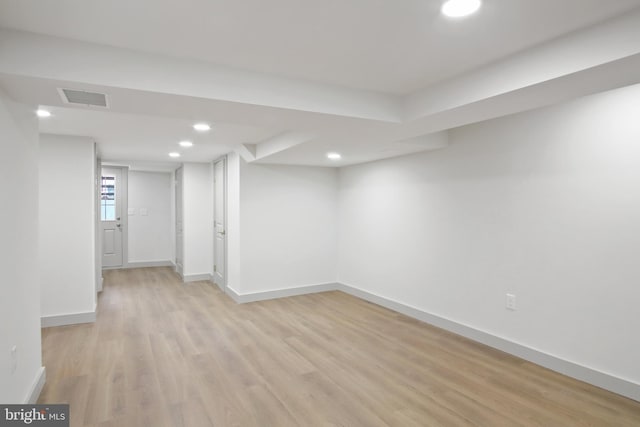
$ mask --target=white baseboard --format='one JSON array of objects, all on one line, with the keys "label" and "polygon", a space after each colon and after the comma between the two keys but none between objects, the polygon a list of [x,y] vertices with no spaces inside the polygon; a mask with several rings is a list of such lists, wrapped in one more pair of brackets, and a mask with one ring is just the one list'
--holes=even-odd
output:
[{"label": "white baseboard", "polygon": [[327,283],[323,284],[308,285],[292,288],[288,288],[269,291],[259,292],[244,294],[240,294],[235,290],[227,285],[226,292],[235,302],[240,304],[259,301],[286,297],[316,293],[336,290],[338,285],[337,283]]},{"label": "white baseboard", "polygon": [[241,295],[231,287],[227,285],[225,293],[233,299],[237,304],[241,304]]},{"label": "white baseboard", "polygon": [[128,262],[126,266],[122,267],[128,269],[137,268],[160,267],[175,267],[174,263],[169,260],[159,260],[157,261],[144,261]]},{"label": "white baseboard", "polygon": [[37,372],[33,382],[24,400],[24,404],[36,404],[42,390],[45,384],[46,380],[46,367],[40,367]]},{"label": "white baseboard", "polygon": [[94,311],[78,313],[64,314],[60,315],[44,316],[41,317],[41,328],[60,326],[87,323],[92,323],[96,321],[96,310],[94,307]]},{"label": "white baseboard", "polygon": [[225,291],[225,287],[223,284],[219,283],[216,282],[213,274],[209,274],[209,279],[208,279],[211,283],[215,285],[224,293],[227,291]]},{"label": "white baseboard", "polygon": [[207,281],[218,286],[222,292],[226,292],[225,291],[224,285],[219,284],[215,282],[213,274],[206,274],[190,275],[184,276],[178,273],[182,279],[183,283],[187,283],[199,281]]},{"label": "white baseboard", "polygon": [[580,365],[526,346],[457,322],[415,308],[345,284],[338,284],[336,289],[416,319],[508,353],[562,374],[613,392],[640,402],[640,385],[615,376]]},{"label": "white baseboard", "polygon": [[182,275],[183,283],[186,283],[198,281],[211,281],[211,275],[207,273],[203,274],[187,275]]},{"label": "white baseboard", "polygon": [[211,277],[210,281],[218,286],[219,289],[224,293],[226,293],[225,285],[224,284],[215,282],[213,275],[211,275]]}]

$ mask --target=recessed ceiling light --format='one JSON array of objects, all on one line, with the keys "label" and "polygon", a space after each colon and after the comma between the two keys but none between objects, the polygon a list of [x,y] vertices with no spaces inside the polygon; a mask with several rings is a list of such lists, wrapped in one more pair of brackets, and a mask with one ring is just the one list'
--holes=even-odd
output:
[{"label": "recessed ceiling light", "polygon": [[190,141],[185,140],[181,141],[180,140],[179,145],[182,147],[192,147],[193,145],[194,144]]},{"label": "recessed ceiling light", "polygon": [[42,109],[38,109],[36,112],[37,116],[41,118],[46,118],[51,116],[51,114],[49,111]]},{"label": "recessed ceiling light", "polygon": [[339,153],[333,152],[331,152],[327,154],[327,158],[333,160],[339,160],[341,159],[341,155]]},{"label": "recessed ceiling light", "polygon": [[209,131],[211,128],[209,124],[203,123],[197,123],[193,125],[193,128],[198,131],[204,132],[205,131]]},{"label": "recessed ceiling light", "polygon": [[480,8],[482,3],[481,0],[448,0],[442,5],[441,12],[445,15],[449,17],[455,18],[464,17],[472,14]]},{"label": "recessed ceiling light", "polygon": [[177,158],[181,156],[180,153],[176,152],[173,152],[169,153],[169,156],[173,158]]}]

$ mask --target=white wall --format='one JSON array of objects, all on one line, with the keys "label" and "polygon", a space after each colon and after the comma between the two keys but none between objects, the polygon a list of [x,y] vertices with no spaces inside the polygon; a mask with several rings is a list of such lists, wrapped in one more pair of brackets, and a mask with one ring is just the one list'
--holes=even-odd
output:
[{"label": "white wall", "polygon": [[102,164],[101,159],[97,158],[97,151],[96,153],[94,175],[94,193],[96,196],[94,202],[94,214],[95,218],[94,225],[95,234],[94,245],[94,258],[95,278],[96,294],[103,290],[102,263],[102,246],[101,225],[100,208],[102,199],[96,195],[101,194],[102,180]]},{"label": "white wall", "polygon": [[53,135],[41,135],[39,163],[40,204],[39,213],[40,249],[41,316],[45,317],[94,312],[96,300],[95,247],[95,188],[94,184],[96,163],[94,142],[91,138]]},{"label": "white wall", "polygon": [[[344,168],[340,172],[338,281],[596,370],[640,385],[640,343],[638,339],[640,288],[640,119],[640,85],[576,100],[570,103],[451,130],[451,145],[443,150]],[[517,311],[505,310],[505,293],[514,293],[517,298]]]},{"label": "white wall", "polygon": [[[0,402],[17,404],[26,402],[42,370],[40,324],[40,291],[37,266],[38,252],[38,124],[34,112],[35,108],[15,103],[0,88],[0,146],[2,150],[0,157],[0,190],[3,200],[0,219],[4,227],[0,241],[0,271],[2,271],[0,307]],[[17,364],[15,373],[11,373],[10,349],[16,345]]]},{"label": "white wall", "polygon": [[175,171],[170,173],[170,228],[169,226],[170,234],[170,258],[171,262],[175,265],[176,257],[176,188]]},{"label": "white wall", "polygon": [[227,155],[227,221],[226,225],[227,251],[227,270],[226,285],[232,289],[241,289],[241,262],[240,247],[241,243],[240,212],[240,177],[241,159],[238,153],[232,152]]},{"label": "white wall", "polygon": [[172,179],[170,173],[128,171],[128,208],[131,214],[128,215],[128,262],[133,263],[169,262],[173,259],[172,236]]},{"label": "white wall", "polygon": [[242,294],[310,285],[335,283],[337,242],[336,233],[337,197],[337,170],[329,168],[248,164],[240,159],[240,238],[241,284],[231,282],[232,289]]},{"label": "white wall", "polygon": [[183,226],[184,264],[183,275],[187,281],[190,276],[212,275],[213,269],[213,177],[211,164],[197,163],[184,163],[183,168]]}]

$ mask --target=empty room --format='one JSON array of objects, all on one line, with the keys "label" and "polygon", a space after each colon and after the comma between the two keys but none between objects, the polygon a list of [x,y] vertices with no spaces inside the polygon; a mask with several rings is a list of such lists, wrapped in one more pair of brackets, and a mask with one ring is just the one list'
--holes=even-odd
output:
[{"label": "empty room", "polygon": [[0,425],[116,427],[141,426],[640,426],[640,4],[640,0],[109,0],[0,0],[0,161],[3,223],[0,292]]}]

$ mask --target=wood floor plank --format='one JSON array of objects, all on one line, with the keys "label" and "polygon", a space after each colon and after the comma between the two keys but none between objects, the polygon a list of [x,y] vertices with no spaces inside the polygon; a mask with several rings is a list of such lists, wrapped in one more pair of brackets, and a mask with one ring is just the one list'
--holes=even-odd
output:
[{"label": "wood floor plank", "polygon": [[337,291],[238,305],[208,281],[183,284],[171,269],[162,267],[105,271],[104,289],[99,298],[97,323],[43,329],[43,358],[48,378],[39,400],[43,403],[70,403],[72,426],[312,426],[640,426],[640,403],[561,375],[499,351]]}]

